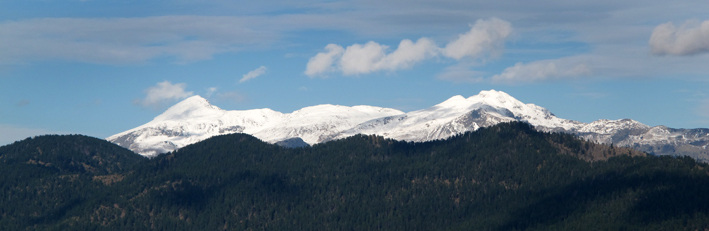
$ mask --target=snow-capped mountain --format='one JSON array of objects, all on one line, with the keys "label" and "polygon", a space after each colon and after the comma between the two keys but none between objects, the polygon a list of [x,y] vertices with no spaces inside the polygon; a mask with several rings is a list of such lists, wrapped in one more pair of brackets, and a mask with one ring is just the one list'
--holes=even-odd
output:
[{"label": "snow-capped mountain", "polygon": [[193,96],[175,105],[149,122],[136,128],[112,136],[106,139],[143,155],[152,156],[180,148],[216,135],[240,132],[250,134],[267,142],[282,144],[314,144],[347,137],[357,134],[377,135],[398,140],[419,142],[447,138],[451,136],[502,122],[517,121],[528,122],[541,131],[574,133],[584,139],[602,143],[612,143],[616,145],[633,147],[645,151],[658,154],[681,155],[688,155],[703,161],[709,161],[709,154],[706,149],[709,144],[709,129],[674,129],[661,126],[651,127],[630,119],[612,120],[601,119],[590,123],[585,123],[559,118],[545,108],[532,104],[526,104],[501,91],[489,90],[470,97],[456,96],[429,108],[406,113],[393,109],[368,106],[359,106],[319,105],[305,108],[289,113],[283,113],[267,109],[259,109],[239,111],[226,111],[212,105],[205,99],[199,96]]},{"label": "snow-capped mountain", "polygon": [[236,110],[230,111],[224,110],[212,105],[205,99],[199,96],[192,96],[171,107],[148,123],[121,133],[108,137],[107,140],[146,156],[152,156],[174,150],[179,148],[217,135],[235,133],[245,133],[253,135],[267,142],[273,143],[297,137],[309,144],[313,144],[325,141],[324,137],[329,137],[368,120],[404,113],[398,110],[368,106],[358,106],[350,107],[335,105],[322,105],[307,107],[291,113],[283,113],[267,109],[257,109],[240,111]]},{"label": "snow-capped mountain", "polygon": [[444,139],[453,135],[476,130],[481,127],[490,126],[502,122],[508,122],[518,120],[525,121],[536,126],[570,129],[582,123],[558,118],[546,109],[533,104],[525,104],[503,92],[492,90],[490,91],[483,91],[476,95],[468,98],[458,95],[432,107],[403,114],[371,120],[345,131],[333,138],[337,139],[346,137],[360,133],[365,134],[374,134],[394,139],[417,142],[440,139]]}]

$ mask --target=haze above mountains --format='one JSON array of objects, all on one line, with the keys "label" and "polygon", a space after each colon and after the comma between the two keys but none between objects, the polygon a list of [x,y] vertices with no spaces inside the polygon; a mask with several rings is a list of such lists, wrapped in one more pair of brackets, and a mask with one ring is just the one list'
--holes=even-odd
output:
[{"label": "haze above mountains", "polygon": [[529,123],[539,131],[572,133],[583,139],[633,148],[658,155],[687,155],[701,161],[709,161],[709,154],[706,149],[709,144],[709,129],[675,129],[662,126],[651,127],[631,119],[612,120],[602,119],[589,123],[559,118],[545,108],[532,104],[526,104],[501,91],[489,90],[467,98],[459,95],[431,107],[406,113],[395,109],[367,106],[318,105],[304,108],[290,113],[283,113],[268,109],[237,110],[227,111],[210,104],[208,100],[198,96],[193,96],[178,103],[144,125],[111,136],[106,139],[145,156],[156,156],[217,135],[236,133],[250,134],[264,141],[291,147],[316,144],[360,134],[377,135],[398,140],[418,142],[442,139],[504,122],[521,121]]}]

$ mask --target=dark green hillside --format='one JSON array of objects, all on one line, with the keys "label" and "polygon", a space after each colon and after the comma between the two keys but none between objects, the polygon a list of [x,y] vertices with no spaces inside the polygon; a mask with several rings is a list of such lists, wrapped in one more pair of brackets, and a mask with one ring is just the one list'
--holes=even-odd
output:
[{"label": "dark green hillside", "polygon": [[147,159],[126,149],[101,139],[78,135],[49,135],[26,139],[0,148],[0,214],[2,218],[0,222],[0,230],[17,230],[33,225],[53,225],[57,222],[66,219],[71,214],[78,215],[85,211],[78,209],[94,206],[97,200],[103,199],[106,190],[105,185],[114,183],[123,179],[128,170],[137,164]]},{"label": "dark green hillside", "polygon": [[[128,172],[121,172],[121,180],[105,184],[94,177],[90,171],[75,173],[76,177],[64,181],[42,175],[39,183],[27,185],[22,181],[3,182],[6,188],[19,188],[12,200],[2,198],[2,227],[33,230],[53,229],[66,230],[411,230],[703,230],[709,226],[709,166],[684,158],[646,156],[636,151],[584,142],[569,135],[539,133],[523,122],[498,125],[440,141],[421,143],[409,143],[362,135],[304,148],[286,148],[265,143],[249,135],[237,134],[219,136],[149,160],[145,159]],[[65,188],[69,199],[43,193],[44,188]],[[50,213],[20,206],[35,202],[53,208]],[[31,164],[16,164],[17,171],[34,171]],[[73,203],[55,205],[60,198]],[[84,194],[72,198],[74,192]]]},{"label": "dark green hillside", "polygon": [[143,156],[137,155],[131,151],[101,139],[80,135],[47,135],[27,139],[13,143],[13,144],[0,147],[0,161],[5,164],[25,163],[31,165],[42,166],[51,171],[62,174],[90,173],[96,175],[100,175],[121,172],[129,168],[145,159]]}]

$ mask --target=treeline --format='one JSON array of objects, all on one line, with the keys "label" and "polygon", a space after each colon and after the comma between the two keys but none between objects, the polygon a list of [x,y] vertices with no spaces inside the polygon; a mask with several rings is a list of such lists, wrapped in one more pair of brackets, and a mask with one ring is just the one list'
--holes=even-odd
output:
[{"label": "treeline", "polygon": [[104,141],[80,136],[48,136],[27,140],[0,148],[1,177],[0,186],[0,226],[10,230],[278,230],[677,230],[705,230],[709,224],[709,172],[706,165],[687,158],[645,156],[637,151],[586,142],[566,134],[536,132],[530,125],[518,122],[493,126],[443,140],[421,143],[400,142],[375,136],[360,135],[309,147],[289,149],[265,143],[249,135],[235,134],[215,137],[151,159],[145,159]]}]

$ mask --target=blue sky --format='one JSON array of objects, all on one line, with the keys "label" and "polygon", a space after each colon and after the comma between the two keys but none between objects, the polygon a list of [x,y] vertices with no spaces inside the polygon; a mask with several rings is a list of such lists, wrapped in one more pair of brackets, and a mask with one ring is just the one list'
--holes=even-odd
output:
[{"label": "blue sky", "polygon": [[512,1],[276,1],[243,3],[239,1],[77,0],[8,0],[0,2],[0,145],[40,134],[83,134],[103,138],[148,122],[172,104],[191,95],[201,95],[223,109],[236,110],[266,108],[287,112],[318,104],[371,105],[410,111],[429,107],[455,95],[472,96],[483,90],[502,90],[526,103],[533,103],[547,108],[561,118],[590,122],[594,120],[631,118],[652,126],[659,125],[680,128],[709,127],[709,1],[564,1],[558,0]]}]

